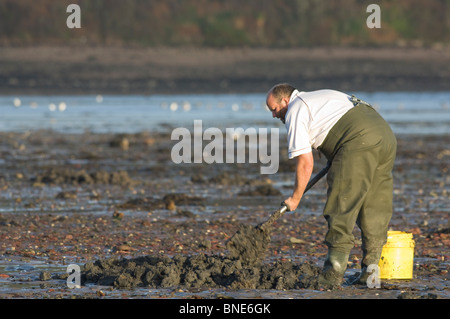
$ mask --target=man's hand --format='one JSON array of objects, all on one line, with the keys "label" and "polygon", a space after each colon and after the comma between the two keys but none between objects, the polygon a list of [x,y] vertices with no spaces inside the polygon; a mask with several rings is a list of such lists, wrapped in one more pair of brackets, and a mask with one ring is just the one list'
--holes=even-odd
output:
[{"label": "man's hand", "polygon": [[300,202],[300,200],[295,200],[294,198],[290,197],[283,202],[287,205],[290,210],[290,211],[294,211],[298,206]]}]

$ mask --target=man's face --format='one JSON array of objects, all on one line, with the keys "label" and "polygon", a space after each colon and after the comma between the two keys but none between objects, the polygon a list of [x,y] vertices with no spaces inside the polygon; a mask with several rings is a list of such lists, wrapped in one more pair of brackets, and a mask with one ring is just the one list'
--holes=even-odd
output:
[{"label": "man's face", "polygon": [[272,113],[273,118],[277,118],[281,120],[284,124],[285,122],[285,115],[287,111],[288,107],[289,100],[287,98],[283,98],[278,102],[274,97],[272,94],[269,94],[267,98],[266,103],[268,108]]}]

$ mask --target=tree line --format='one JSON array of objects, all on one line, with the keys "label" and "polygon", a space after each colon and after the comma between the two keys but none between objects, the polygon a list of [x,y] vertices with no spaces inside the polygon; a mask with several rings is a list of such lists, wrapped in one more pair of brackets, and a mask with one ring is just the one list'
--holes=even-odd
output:
[{"label": "tree line", "polygon": [[[108,45],[181,46],[201,46],[224,47],[242,46],[257,47],[292,47],[330,45],[371,46],[411,44],[418,45],[446,44],[450,42],[450,0],[385,0],[376,2],[372,0],[223,0],[23,0],[0,0],[0,45],[75,44],[83,43]],[[67,6],[74,3],[81,7],[81,29],[71,29],[66,27]],[[370,3],[377,3],[381,9],[381,28],[372,29],[367,27],[366,20],[370,13],[365,12]]]}]

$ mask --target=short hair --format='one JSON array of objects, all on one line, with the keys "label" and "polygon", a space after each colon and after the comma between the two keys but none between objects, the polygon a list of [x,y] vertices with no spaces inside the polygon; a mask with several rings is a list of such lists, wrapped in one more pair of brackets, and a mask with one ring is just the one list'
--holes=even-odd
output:
[{"label": "short hair", "polygon": [[287,83],[281,83],[276,85],[269,91],[277,101],[277,102],[281,101],[282,98],[286,97],[290,97],[296,88],[293,86]]}]

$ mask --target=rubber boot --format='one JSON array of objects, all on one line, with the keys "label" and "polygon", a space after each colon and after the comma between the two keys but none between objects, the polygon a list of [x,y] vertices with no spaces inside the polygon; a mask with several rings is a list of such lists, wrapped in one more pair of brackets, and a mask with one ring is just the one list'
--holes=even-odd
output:
[{"label": "rubber boot", "polygon": [[319,276],[318,282],[319,286],[329,289],[337,288],[341,285],[344,274],[346,270],[349,256],[349,253],[345,253],[340,251],[333,250],[329,250],[322,272]]},{"label": "rubber boot", "polygon": [[349,279],[348,284],[357,285],[368,285],[367,281],[369,276],[373,274],[373,269],[369,274],[368,269],[369,265],[374,264],[378,266],[382,251],[382,247],[378,248],[373,248],[369,250],[363,250],[363,257],[361,267],[361,273],[357,274],[352,278]]}]

